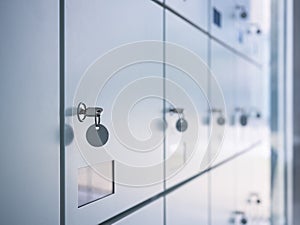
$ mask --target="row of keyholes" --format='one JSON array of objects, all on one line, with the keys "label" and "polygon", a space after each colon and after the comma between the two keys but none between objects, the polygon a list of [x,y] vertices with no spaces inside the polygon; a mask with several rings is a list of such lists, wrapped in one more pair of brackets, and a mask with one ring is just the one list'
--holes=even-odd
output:
[{"label": "row of keyholes", "polygon": [[[252,109],[247,111],[242,108],[235,108],[235,113],[239,113],[239,122],[241,126],[246,126],[248,123],[249,118],[254,118],[259,119],[261,118],[261,114],[258,110]],[[187,121],[184,117],[183,110],[185,109],[181,108],[171,108],[170,110],[169,108],[169,113],[176,113],[179,115],[179,119],[176,123],[176,128],[179,132],[183,132],[187,130],[188,126],[188,122]],[[227,122],[226,121],[223,111],[220,109],[214,109],[210,110],[212,113],[216,113],[218,114],[217,121],[218,125],[223,125]],[[236,114],[233,114],[231,124],[234,125],[236,120]],[[205,122],[209,125],[209,120]]]},{"label": "row of keyholes", "polygon": [[[250,118],[254,118],[258,119],[261,118],[261,114],[258,110],[252,109],[247,111],[242,108],[235,108],[235,112],[232,116],[231,120],[231,124],[234,125],[236,122],[236,118],[238,114],[238,119],[241,126],[245,126],[247,125]],[[218,125],[224,125],[226,122],[225,116],[224,115],[223,110],[219,109],[212,109],[211,112],[214,113],[218,114],[217,118],[216,122],[217,120]],[[209,123],[209,121],[205,122],[208,123]]]},{"label": "row of keyholes", "polygon": [[[106,144],[109,137],[109,133],[105,126],[101,124],[100,116],[103,109],[98,107],[88,107],[83,103],[79,103],[77,110],[77,116],[79,121],[82,122],[84,121],[86,117],[94,117],[95,121],[95,124],[92,124],[87,131],[86,137],[89,144],[95,147],[100,147]],[[175,125],[177,130],[180,132],[185,132],[188,127],[188,121],[184,117],[183,110],[185,109],[181,108],[175,108],[173,107],[168,110],[169,113],[174,114],[172,113],[178,114],[179,118]],[[250,117],[260,118],[261,116],[260,112],[256,110],[250,110],[247,112],[242,108],[235,108],[235,112],[240,114],[239,121],[242,126],[246,126]],[[226,121],[223,111],[220,109],[211,109],[211,113],[218,113],[217,122],[220,125],[225,125]],[[236,113],[233,117],[232,123],[236,123],[235,122]]]}]

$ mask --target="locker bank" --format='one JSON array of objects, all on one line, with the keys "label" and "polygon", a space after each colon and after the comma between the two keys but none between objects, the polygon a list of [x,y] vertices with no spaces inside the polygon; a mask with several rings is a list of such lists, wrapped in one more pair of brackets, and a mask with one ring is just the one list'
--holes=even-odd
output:
[{"label": "locker bank", "polygon": [[299,89],[297,57],[299,53],[297,25],[299,2],[290,0],[108,0],[77,0],[45,1],[0,0],[0,29],[1,115],[0,224],[63,225],[123,224],[128,225],[193,225],[299,225],[299,138],[297,93]]}]

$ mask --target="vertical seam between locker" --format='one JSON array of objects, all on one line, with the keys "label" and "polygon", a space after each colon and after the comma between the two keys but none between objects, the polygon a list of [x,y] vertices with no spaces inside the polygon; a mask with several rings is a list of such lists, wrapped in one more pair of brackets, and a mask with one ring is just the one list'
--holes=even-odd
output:
[{"label": "vertical seam between locker", "polygon": [[64,141],[65,137],[64,129],[65,123],[65,70],[65,0],[59,0],[59,92],[60,90],[59,97],[59,110],[60,132],[60,208],[59,215],[60,225],[65,225],[65,145]]}]

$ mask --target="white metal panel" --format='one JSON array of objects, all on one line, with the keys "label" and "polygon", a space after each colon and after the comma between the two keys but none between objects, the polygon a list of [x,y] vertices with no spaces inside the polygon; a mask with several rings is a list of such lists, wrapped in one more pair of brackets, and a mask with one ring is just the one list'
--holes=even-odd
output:
[{"label": "white metal panel", "polygon": [[240,16],[241,11],[237,10],[236,19],[236,24],[238,35],[238,41],[236,44],[236,48],[243,53],[257,62],[262,64],[267,62],[268,49],[269,29],[269,15],[270,3],[266,2],[262,2],[258,0],[251,0],[253,1],[245,0],[236,0],[236,5],[244,8],[244,10],[247,14],[247,18],[243,19]]},{"label": "white metal panel", "polygon": [[[210,13],[211,13],[211,31],[212,35],[228,45],[234,48],[241,53],[259,63],[266,62],[262,57],[266,57],[268,33],[268,26],[266,24],[267,13],[260,7],[262,3],[257,1],[241,0],[231,0],[227,1],[217,0],[213,0]],[[220,16],[220,24],[215,24],[216,13],[214,12],[218,12]]]},{"label": "white metal panel", "polygon": [[59,72],[58,19],[58,1],[19,1],[0,1],[0,25],[1,29],[0,56],[0,65],[1,80],[0,97],[3,107],[1,111],[1,161],[0,165],[1,191],[1,201],[0,224],[6,224],[59,225]]},{"label": "white metal panel", "polygon": [[203,175],[180,188],[166,197],[166,224],[174,225],[189,224],[193,225],[194,224],[208,224],[208,205],[209,207],[208,201],[209,197],[208,192],[208,175]]},{"label": "white metal panel", "polygon": [[[237,84],[235,78],[236,73],[235,69],[236,65],[236,57],[233,53],[216,42],[212,40],[211,45],[211,67],[212,73],[219,85],[223,93],[226,108],[222,108],[221,106],[215,106],[215,109],[210,109],[220,111],[222,112],[212,112],[217,120],[222,117],[226,118],[225,119],[225,133],[223,138],[223,142],[221,146],[216,146],[220,148],[218,151],[219,153],[214,163],[219,162],[227,158],[236,153],[236,127],[233,122],[233,118],[235,114],[235,104],[234,100],[235,96],[240,94],[235,92],[235,87]],[[212,87],[210,91],[212,99],[216,98],[215,91]],[[218,126],[218,121],[210,121],[213,122]]]},{"label": "white metal panel", "polygon": [[[202,122],[207,115],[207,107],[208,103],[205,94],[197,84],[194,78],[195,74],[188,74],[181,70],[170,65],[166,65],[166,112],[166,121],[168,125],[166,131],[166,158],[172,157],[172,160],[168,160],[166,165],[167,171],[167,186],[173,185],[180,181],[189,177],[201,170],[200,165],[207,150],[208,138],[208,125]],[[207,50],[207,37],[202,33],[187,23],[171,13],[166,13],[166,38],[167,42],[174,43],[192,52],[203,61],[203,67],[206,68]],[[173,107],[184,108],[184,117],[188,123],[188,128],[183,134],[176,129],[176,123],[178,120],[179,116],[167,111]],[[195,76],[203,76],[205,81],[203,87],[207,89],[207,73],[199,74]],[[168,60],[168,49],[166,53]]]},{"label": "white metal panel", "polygon": [[[259,68],[247,61],[241,58],[237,58],[236,75],[236,93],[237,93],[235,97],[236,107],[240,109],[245,112],[240,112],[236,114],[239,117],[236,117],[237,135],[237,145],[239,150],[242,150],[265,138],[268,138],[265,132],[268,128],[267,129],[268,123],[267,118],[268,116],[265,110],[265,104],[267,104],[266,97],[267,99],[266,93],[262,90],[262,86],[264,86],[264,80],[261,73]],[[244,126],[241,125],[240,120],[240,116],[244,113],[247,117],[247,124]]]},{"label": "white metal panel", "polygon": [[245,217],[247,218],[248,222],[247,224],[269,224],[270,222],[270,187],[271,187],[270,180],[271,173],[270,172],[271,165],[270,162],[270,146],[268,140],[265,140],[262,144],[243,155],[236,160],[237,168],[237,186],[236,190],[237,200],[237,210],[245,213]]},{"label": "white metal panel", "polygon": [[[212,0],[211,4],[211,8],[209,13],[211,13],[210,19],[211,18],[210,24],[211,22],[211,31],[210,31],[213,36],[219,39],[223,42],[232,47],[236,47],[235,46],[238,40],[238,35],[236,25],[236,21],[237,21],[235,17],[236,9],[235,10],[236,4],[234,0],[226,0],[228,1],[220,0]],[[216,17],[216,12],[219,13],[220,17],[220,24],[218,25],[213,21]]]},{"label": "white metal panel", "polygon": [[210,210],[211,212],[211,224],[216,225],[227,225],[231,224],[230,219],[233,211],[236,210],[236,169],[235,160],[225,164],[215,169],[210,172],[211,188],[210,194],[211,194]]},{"label": "white metal panel", "polygon": [[208,2],[207,0],[187,0],[189,1],[183,0],[166,0],[166,4],[176,11],[177,12],[197,25],[206,30],[207,30],[208,14],[207,12]]},{"label": "white metal panel", "polygon": [[251,145],[250,132],[248,120],[246,125],[242,125],[240,120],[242,115],[247,115],[250,108],[251,102],[251,84],[251,74],[249,73],[249,69],[251,68],[250,64],[245,60],[241,58],[237,58],[236,75],[236,91],[235,100],[236,106],[234,106],[240,110],[236,113],[235,122],[237,130],[237,142],[238,150],[242,150],[248,147]]},{"label": "white metal panel", "polygon": [[264,140],[264,141],[269,139],[268,134],[269,136],[269,124],[268,101],[269,103],[268,97],[269,93],[268,92],[269,88],[267,84],[268,75],[264,74],[262,69],[257,67],[253,65],[249,65],[248,74],[249,72],[248,80],[248,84],[250,88],[250,97],[248,113],[249,115],[249,121],[248,126],[250,143],[254,143],[260,140]]},{"label": "white metal panel", "polygon": [[[74,107],[73,100],[77,86],[86,69],[99,57],[111,49],[131,42],[147,40],[162,40],[162,15],[163,9],[153,2],[136,0],[124,1],[94,1],[85,2],[79,1],[66,1],[66,29],[67,43],[66,48],[67,60],[66,65],[67,69],[66,76],[66,109]],[[115,183],[115,193],[85,206],[78,208],[77,201],[77,168],[87,165],[81,156],[75,140],[66,149],[66,163],[67,167],[66,178],[66,197],[67,205],[66,212],[67,224],[96,224],[107,219],[162,190],[162,183],[145,187],[132,187]],[[162,64],[148,63],[137,65],[129,65],[116,72],[102,89],[96,104],[104,109],[101,120],[111,133],[107,145],[113,153],[140,158],[139,153],[127,149],[115,136],[111,114],[114,107],[114,101],[120,92],[134,81],[151,76],[162,78]],[[128,119],[131,131],[141,139],[149,137],[148,127],[149,121],[154,118],[162,118],[162,99],[149,99],[137,103],[131,112],[119,112],[120,114],[124,113],[128,114]],[[156,150],[155,160],[163,160],[163,149],[161,145]],[[85,136],[85,128],[79,131],[75,129],[75,138],[79,135]],[[116,163],[115,170],[115,179],[119,178],[121,171]],[[91,119],[84,122],[87,128],[95,120]],[[153,89],[159,89],[162,96],[162,85],[153,87]],[[138,163],[142,164],[147,158],[145,153],[143,158]],[[72,125],[72,118],[67,117],[66,121]],[[143,89],[135,89],[136,93],[140,93]],[[160,170],[158,175],[162,176],[164,171]],[[99,74],[99,76],[108,76],[107,74]],[[154,132],[163,133],[159,129]],[[104,161],[100,158],[94,160]],[[88,100],[82,98],[83,102]],[[124,127],[117,127],[118,130]],[[91,147],[86,143],[87,148]],[[151,85],[147,88],[151,89]]]}]

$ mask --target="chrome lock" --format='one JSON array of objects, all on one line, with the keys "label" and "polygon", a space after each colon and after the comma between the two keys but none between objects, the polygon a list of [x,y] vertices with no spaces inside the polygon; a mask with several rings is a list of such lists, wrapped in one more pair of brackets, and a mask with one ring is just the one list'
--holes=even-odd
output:
[{"label": "chrome lock", "polygon": [[240,112],[240,117],[239,119],[241,126],[246,126],[248,124],[248,120],[251,118],[261,119],[261,115],[260,111],[255,109],[256,108],[251,108],[248,112],[248,114],[245,109],[241,108],[235,108],[236,113],[237,112]]},{"label": "chrome lock", "polygon": [[243,108],[238,107],[234,109],[236,110],[235,111],[236,113],[240,112],[240,116],[239,121],[241,125],[242,126],[246,126],[248,123],[248,118],[249,116]]},{"label": "chrome lock", "polygon": [[223,126],[226,122],[225,118],[223,114],[223,111],[220,109],[216,109],[214,108],[210,110],[212,113],[218,113],[219,115],[217,119],[217,121],[218,125]]},{"label": "chrome lock", "polygon": [[238,211],[233,211],[231,214],[231,216],[229,222],[232,224],[239,224],[244,225],[248,223],[248,220],[244,211],[242,211],[236,210]]},{"label": "chrome lock", "polygon": [[245,6],[243,5],[236,5],[236,7],[235,7],[238,13],[238,16],[239,18],[244,20],[248,18],[248,12]]},{"label": "chrome lock", "polygon": [[259,195],[260,194],[253,192],[255,193],[250,193],[248,198],[247,201],[250,205],[251,204],[253,203],[258,205],[261,204],[261,199]]},{"label": "chrome lock", "polygon": [[246,114],[242,114],[240,117],[240,123],[242,126],[246,126],[248,123],[248,116]]},{"label": "chrome lock", "polygon": [[84,120],[88,117],[94,117],[94,124],[91,125],[88,129],[86,133],[86,138],[89,144],[95,147],[100,147],[106,144],[108,140],[109,136],[109,132],[105,126],[101,124],[101,114],[103,111],[103,109],[99,107],[86,107],[85,103],[80,102],[78,105],[77,110],[77,117],[80,122],[84,122]]},{"label": "chrome lock", "polygon": [[180,132],[185,132],[187,130],[188,126],[188,122],[184,119],[184,115],[183,113],[184,109],[182,108],[173,108],[169,109],[170,114],[171,113],[175,113],[179,115],[179,118],[176,123],[176,129]]}]

